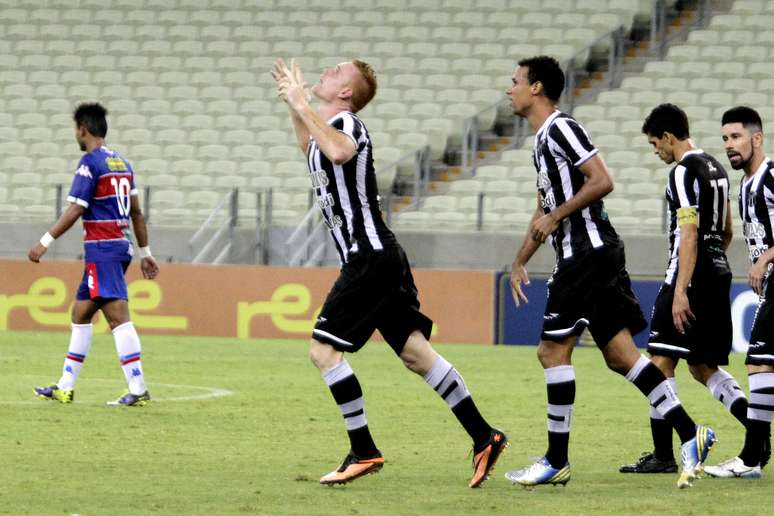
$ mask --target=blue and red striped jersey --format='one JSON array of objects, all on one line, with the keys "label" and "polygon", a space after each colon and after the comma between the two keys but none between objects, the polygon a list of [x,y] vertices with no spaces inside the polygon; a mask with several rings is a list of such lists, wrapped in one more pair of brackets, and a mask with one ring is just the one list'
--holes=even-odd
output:
[{"label": "blue and red striped jersey", "polygon": [[82,217],[84,233],[85,262],[123,261],[130,260],[133,253],[129,218],[130,210],[130,196],[137,195],[132,167],[116,152],[103,146],[84,155],[79,162],[67,200],[72,203],[76,203],[86,208]]}]

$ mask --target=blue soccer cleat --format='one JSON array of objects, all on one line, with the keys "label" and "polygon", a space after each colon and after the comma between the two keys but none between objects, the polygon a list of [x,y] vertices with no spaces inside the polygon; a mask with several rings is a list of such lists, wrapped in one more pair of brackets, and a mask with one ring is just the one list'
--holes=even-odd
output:
[{"label": "blue soccer cleat", "polygon": [[145,391],[144,393],[137,395],[128,392],[116,400],[107,402],[107,405],[112,406],[145,406],[151,399],[148,391]]},{"label": "blue soccer cleat", "polygon": [[681,445],[681,455],[682,471],[678,480],[677,485],[680,489],[692,487],[692,481],[696,479],[698,475],[702,470],[703,464],[716,441],[715,433],[711,428],[701,425],[697,425],[696,430],[696,436],[692,439]]},{"label": "blue soccer cleat", "polygon": [[33,390],[36,396],[42,399],[46,399],[59,402],[65,404],[72,403],[74,399],[74,389],[61,389],[55,384],[43,387],[34,387]]},{"label": "blue soccer cleat", "polygon": [[561,469],[554,468],[545,457],[544,457],[531,465],[522,469],[506,472],[505,477],[511,482],[520,484],[524,486],[532,486],[544,484],[558,485],[559,484],[564,486],[570,480],[571,474],[570,465],[568,461]]}]

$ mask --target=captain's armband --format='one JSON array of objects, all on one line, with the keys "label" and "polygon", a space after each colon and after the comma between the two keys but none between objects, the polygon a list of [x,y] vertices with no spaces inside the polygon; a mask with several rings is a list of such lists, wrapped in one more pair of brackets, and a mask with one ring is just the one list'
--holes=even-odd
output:
[{"label": "captain's armband", "polygon": [[680,226],[688,224],[698,225],[698,213],[696,207],[684,207],[677,210],[677,225]]}]

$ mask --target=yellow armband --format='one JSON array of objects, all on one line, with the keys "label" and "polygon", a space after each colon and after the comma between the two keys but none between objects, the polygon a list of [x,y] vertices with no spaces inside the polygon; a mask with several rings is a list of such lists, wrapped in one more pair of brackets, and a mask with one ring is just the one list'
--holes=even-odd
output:
[{"label": "yellow armband", "polygon": [[677,225],[680,226],[687,224],[692,224],[698,226],[698,215],[696,207],[684,207],[677,210]]}]

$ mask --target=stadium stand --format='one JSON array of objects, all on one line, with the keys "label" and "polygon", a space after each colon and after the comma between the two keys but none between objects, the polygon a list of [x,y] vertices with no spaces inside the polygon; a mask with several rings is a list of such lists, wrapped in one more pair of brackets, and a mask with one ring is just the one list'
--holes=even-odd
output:
[{"label": "stadium stand", "polygon": [[[437,159],[443,155],[448,139],[461,131],[462,119],[496,103],[507,86],[513,56],[549,52],[565,58],[586,47],[598,36],[651,10],[651,0],[537,1],[477,0],[398,0],[276,1],[143,0],[111,2],[110,8],[95,0],[52,0],[42,7],[36,2],[3,2],[0,11],[0,137],[0,161],[9,177],[0,208],[3,217],[48,220],[54,209],[42,210],[54,187],[51,174],[65,174],[78,160],[69,114],[75,104],[85,100],[102,100],[111,112],[109,142],[136,165],[139,185],[152,187],[151,209],[155,223],[194,224],[204,219],[215,198],[235,186],[248,190],[271,186],[293,195],[308,190],[301,156],[296,149],[284,105],[277,101],[268,69],[277,57],[296,57],[312,81],[322,68],[350,57],[360,57],[374,64],[381,86],[376,101],[361,114],[373,132],[378,168],[427,143]],[[274,221],[295,224],[305,212],[306,203],[277,204]],[[25,187],[10,183],[17,172],[9,158],[26,157],[33,161],[22,168],[33,175]],[[448,226],[471,226],[468,214],[463,220],[452,211],[441,211]],[[256,207],[247,198],[241,215],[253,217]],[[383,189],[390,187],[392,175],[379,179]],[[507,182],[512,168],[496,177]]]}]

